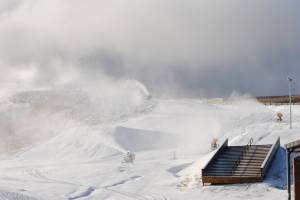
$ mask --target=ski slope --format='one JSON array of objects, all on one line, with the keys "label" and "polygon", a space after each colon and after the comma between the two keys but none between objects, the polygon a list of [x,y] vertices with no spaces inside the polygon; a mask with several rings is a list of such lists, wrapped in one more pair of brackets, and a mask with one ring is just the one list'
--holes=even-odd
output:
[{"label": "ski slope", "polygon": [[[288,115],[288,106],[263,106],[248,98],[235,98],[223,103],[213,104],[206,100],[184,99],[177,100],[153,99],[145,88],[137,81],[128,81],[117,86],[108,92],[96,92],[92,90],[55,90],[47,89],[13,90],[1,97],[0,108],[3,114],[0,120],[1,135],[0,178],[0,199],[81,200],[85,199],[108,200],[155,200],[208,199],[281,199],[286,198],[285,184],[284,151],[280,150],[264,183],[223,186],[203,187],[201,181],[201,169],[211,156],[210,143],[213,138],[217,138],[221,141],[227,138],[232,145],[246,144],[252,137],[255,144],[273,143],[280,135],[282,144],[299,138],[300,122],[300,106],[293,105],[294,129],[289,131]],[[122,163],[123,154],[130,150],[137,155],[134,164]],[[276,112],[283,112],[283,122],[276,122]]]}]

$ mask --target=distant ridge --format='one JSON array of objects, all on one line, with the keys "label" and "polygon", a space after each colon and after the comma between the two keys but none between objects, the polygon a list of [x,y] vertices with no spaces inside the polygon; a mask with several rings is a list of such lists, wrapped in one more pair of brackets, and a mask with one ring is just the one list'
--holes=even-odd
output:
[{"label": "distant ridge", "polygon": [[[280,105],[285,104],[289,104],[289,97],[288,95],[284,95],[282,96],[260,96],[256,97],[257,100],[262,103],[266,105],[271,105],[276,104]],[[292,103],[295,104],[299,104],[300,102],[300,95],[292,95]]]}]

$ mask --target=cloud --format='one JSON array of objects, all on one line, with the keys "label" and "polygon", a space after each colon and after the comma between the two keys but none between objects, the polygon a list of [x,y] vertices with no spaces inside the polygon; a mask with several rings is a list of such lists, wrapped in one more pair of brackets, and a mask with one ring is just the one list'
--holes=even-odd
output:
[{"label": "cloud", "polygon": [[[105,75],[115,78],[129,77],[138,79],[147,85],[153,91],[158,94],[172,93],[193,96],[204,94],[209,95],[217,95],[227,94],[234,90],[251,93],[257,95],[283,94],[286,89],[284,85],[286,74],[297,76],[300,72],[299,68],[300,40],[299,1],[293,0],[283,1],[277,0],[255,1],[221,0],[188,0],[184,1],[178,0],[65,0],[3,0],[0,4],[0,63],[1,71],[5,73],[9,69],[20,70],[35,68],[34,82],[38,85],[53,83],[63,83],[73,80],[85,80],[96,79]],[[1,76],[2,81],[7,80]]]}]

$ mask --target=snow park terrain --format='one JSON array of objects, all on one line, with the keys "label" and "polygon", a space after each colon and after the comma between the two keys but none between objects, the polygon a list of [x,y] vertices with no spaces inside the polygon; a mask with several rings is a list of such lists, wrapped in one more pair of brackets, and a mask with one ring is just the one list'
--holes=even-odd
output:
[{"label": "snow park terrain", "polygon": [[[21,88],[12,86],[2,90],[0,107],[1,111],[0,128],[1,139],[0,144],[0,199],[45,200],[82,200],[86,199],[105,200],[136,200],[229,199],[256,199],[267,200],[283,199],[287,197],[285,186],[285,154],[283,148],[280,149],[263,183],[210,186],[201,186],[201,170],[211,156],[210,143],[214,137],[223,142],[227,137],[231,145],[245,145],[252,137],[255,144],[272,144],[280,135],[281,145],[299,138],[300,122],[300,105],[293,106],[294,130],[289,129],[288,106],[264,106],[248,98],[233,97],[226,101],[215,102],[207,100],[185,99],[157,99],[151,96],[145,87],[136,80],[120,81],[108,91],[91,88],[77,89]],[[123,163],[123,156],[127,151],[133,152],[136,156],[134,163]],[[278,122],[276,118],[276,112],[283,112],[283,122]]]}]

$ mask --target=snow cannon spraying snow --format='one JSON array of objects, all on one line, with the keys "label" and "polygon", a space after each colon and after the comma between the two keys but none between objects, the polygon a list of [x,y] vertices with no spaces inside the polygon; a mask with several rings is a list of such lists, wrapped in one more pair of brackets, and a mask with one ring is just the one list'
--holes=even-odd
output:
[{"label": "snow cannon spraying snow", "polygon": [[211,149],[212,151],[218,148],[219,144],[219,142],[217,138],[213,138],[213,139],[211,143]]},{"label": "snow cannon spraying snow", "polygon": [[132,152],[128,151],[128,153],[127,151],[125,155],[124,153],[123,159],[123,163],[133,163],[135,159],[135,154]]},{"label": "snow cannon spraying snow", "polygon": [[283,117],[283,114],[280,112],[278,112],[277,115],[277,121],[281,122]]}]

